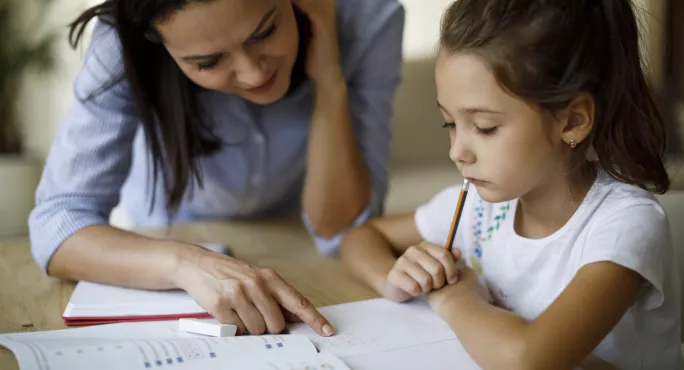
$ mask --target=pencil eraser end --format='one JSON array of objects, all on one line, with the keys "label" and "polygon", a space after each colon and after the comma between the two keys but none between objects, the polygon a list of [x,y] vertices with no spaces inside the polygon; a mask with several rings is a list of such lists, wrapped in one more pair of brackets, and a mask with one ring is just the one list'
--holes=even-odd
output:
[{"label": "pencil eraser end", "polygon": [[194,319],[184,318],[179,320],[179,330],[191,333],[217,337],[231,337],[236,335],[237,331],[237,326],[227,324],[223,324],[214,319]]}]

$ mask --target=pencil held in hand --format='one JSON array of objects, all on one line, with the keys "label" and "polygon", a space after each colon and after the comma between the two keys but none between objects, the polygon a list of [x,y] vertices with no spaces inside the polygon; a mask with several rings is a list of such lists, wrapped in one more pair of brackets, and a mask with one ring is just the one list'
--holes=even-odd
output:
[{"label": "pencil held in hand", "polygon": [[457,230],[464,206],[470,183],[469,179],[464,179],[461,190],[457,205],[455,211],[451,227],[445,247],[447,250],[451,252],[453,248],[453,244]]}]

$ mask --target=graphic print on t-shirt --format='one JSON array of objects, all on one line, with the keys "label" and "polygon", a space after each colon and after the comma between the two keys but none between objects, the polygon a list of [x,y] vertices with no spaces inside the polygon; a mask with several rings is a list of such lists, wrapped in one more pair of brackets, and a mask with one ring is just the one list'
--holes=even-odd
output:
[{"label": "graphic print on t-shirt", "polygon": [[510,202],[501,205],[494,211],[496,212],[485,232],[483,232],[484,224],[483,218],[485,211],[485,203],[482,199],[478,199],[478,204],[474,210],[473,223],[472,227],[473,231],[473,235],[474,253],[470,254],[468,262],[471,268],[472,268],[481,276],[483,272],[482,263],[483,244],[491,239],[495,231],[499,230],[501,222],[505,221],[510,210]]},{"label": "graphic print on t-shirt", "polygon": [[[502,223],[507,219],[510,208],[510,202],[503,203],[498,205],[492,204],[493,212],[493,216],[486,213],[485,203],[482,199],[478,199],[478,203],[474,209],[473,223],[472,227],[473,231],[473,253],[469,253],[470,256],[467,262],[472,269],[477,272],[483,281],[483,269],[482,265],[483,245],[492,239],[493,235],[498,231]],[[505,308],[502,304],[507,298],[506,294],[503,290],[499,289],[492,290],[491,287],[488,287],[496,305],[500,307]],[[483,222],[486,216],[488,220],[488,223]]]}]

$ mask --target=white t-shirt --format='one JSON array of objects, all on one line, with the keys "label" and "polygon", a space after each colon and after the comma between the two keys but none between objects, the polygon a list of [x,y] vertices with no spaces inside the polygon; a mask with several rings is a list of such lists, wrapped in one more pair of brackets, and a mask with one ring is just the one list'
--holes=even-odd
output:
[{"label": "white t-shirt", "polygon": [[[665,370],[684,368],[680,347],[680,281],[666,216],[656,199],[645,190],[616,181],[601,171],[583,202],[565,226],[547,238],[532,240],[517,235],[514,229],[514,222],[517,200],[495,204],[487,203],[480,198],[474,186],[470,188],[454,243],[461,250],[468,265],[480,273],[498,304],[529,320],[537,318],[564,289],[582,266],[599,261],[610,261],[635,271],[647,280],[635,303],[611,332],[592,353],[622,369]],[[452,187],[444,190],[416,211],[415,221],[418,230],[426,241],[440,245],[445,245],[461,187]]]}]

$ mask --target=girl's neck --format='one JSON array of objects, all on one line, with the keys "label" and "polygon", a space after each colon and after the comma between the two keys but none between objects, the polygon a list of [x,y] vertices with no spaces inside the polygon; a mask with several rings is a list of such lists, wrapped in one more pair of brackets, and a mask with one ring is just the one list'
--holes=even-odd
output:
[{"label": "girl's neck", "polygon": [[519,199],[515,217],[515,230],[518,235],[532,239],[541,239],[553,234],[566,224],[579,207],[596,179],[597,171],[592,163],[587,162],[569,174],[561,172],[551,178],[540,186]]}]

